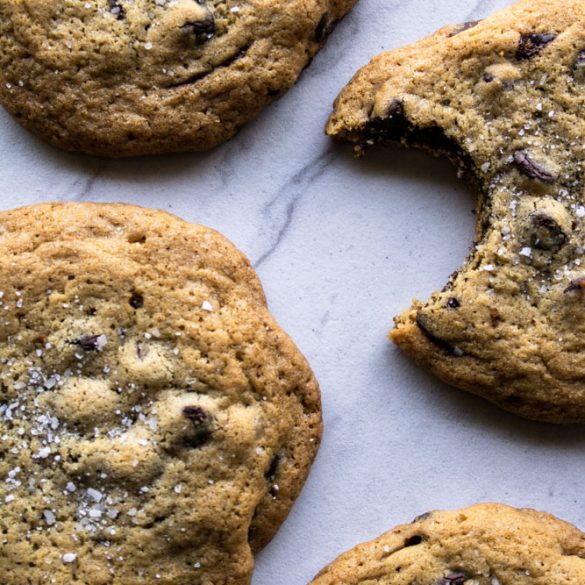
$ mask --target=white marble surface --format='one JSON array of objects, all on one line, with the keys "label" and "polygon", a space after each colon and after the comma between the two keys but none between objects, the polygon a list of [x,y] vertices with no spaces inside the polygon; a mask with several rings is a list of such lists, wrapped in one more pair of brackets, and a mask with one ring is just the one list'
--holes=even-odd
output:
[{"label": "white marble surface", "polygon": [[499,501],[548,510],[585,528],[582,482],[585,472],[585,429],[557,427],[527,422],[502,412],[482,400],[449,388],[413,366],[385,338],[395,313],[408,306],[413,297],[426,298],[460,264],[471,242],[473,195],[448,164],[418,153],[378,149],[360,161],[353,159],[350,147],[332,145],[322,132],[333,99],[355,70],[377,53],[415,40],[445,24],[475,19],[509,3],[505,0],[361,0],[359,6],[345,19],[295,87],[229,143],[210,153],[123,161],[106,161],[58,152],[26,133],[5,114],[0,112],[0,209],[49,200],[123,201],[162,208],[220,230],[248,254],[263,280],[273,314],[307,355],[321,383],[326,431],[322,447],[304,492],[276,538],[258,558],[253,585],[304,585],[324,565],[343,551],[429,509],[461,507],[479,501]]}]

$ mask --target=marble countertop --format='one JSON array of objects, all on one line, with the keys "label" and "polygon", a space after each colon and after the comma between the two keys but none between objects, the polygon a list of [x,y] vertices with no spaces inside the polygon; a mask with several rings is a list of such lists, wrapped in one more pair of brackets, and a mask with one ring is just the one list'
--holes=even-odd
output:
[{"label": "marble countertop", "polygon": [[259,555],[253,585],[305,585],[315,573],[343,551],[429,509],[462,507],[480,501],[496,501],[546,510],[585,528],[582,485],[585,474],[585,429],[531,423],[502,412],[479,398],[451,389],[416,367],[386,340],[394,315],[416,298],[426,299],[463,260],[472,240],[474,195],[447,162],[412,151],[373,149],[364,160],[354,160],[350,147],[332,144],[322,133],[333,99],[355,71],[378,52],[412,42],[445,24],[476,19],[510,3],[506,0],[363,0],[338,27],[327,45],[291,91],[226,144],[210,153],[110,161],[63,153],[43,144],[0,111],[0,209],[45,201],[122,201],[161,208],[220,230],[250,257],[264,284],[272,313],[309,359],[321,384],[325,425],[322,447],[303,493],[274,541]]}]

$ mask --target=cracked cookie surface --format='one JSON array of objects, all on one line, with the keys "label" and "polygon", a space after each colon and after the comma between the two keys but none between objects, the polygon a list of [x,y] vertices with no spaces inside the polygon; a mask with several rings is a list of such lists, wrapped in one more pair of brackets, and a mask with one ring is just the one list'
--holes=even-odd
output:
[{"label": "cracked cookie surface", "polygon": [[451,158],[479,191],[475,244],[463,268],[452,276],[444,290],[434,293],[428,303],[415,302],[411,309],[398,316],[391,338],[409,355],[450,384],[482,396],[508,410],[528,418],[554,422],[585,422],[585,263],[584,125],[582,115],[585,104],[585,2],[581,0],[524,0],[481,21],[446,27],[418,43],[379,55],[358,73],[338,97],[326,131],[332,136],[355,142],[360,153],[375,142],[420,147]]},{"label": "cracked cookie surface", "polygon": [[437,585],[579,585],[585,581],[585,535],[573,526],[549,514],[528,509],[516,509],[502,504],[480,504],[457,511],[437,511],[424,514],[409,524],[399,526],[370,542],[363,544],[344,554],[327,567],[312,581],[311,585]]},{"label": "cracked cookie surface", "polygon": [[306,361],[268,313],[260,284],[247,259],[217,232],[161,212],[123,205],[49,204],[0,213],[0,509],[0,570],[3,585],[136,585],[144,583],[248,585],[253,567],[253,555],[272,538],[302,487],[320,440],[321,420],[319,388]]},{"label": "cracked cookie surface", "polygon": [[334,27],[357,0],[0,0],[0,102],[26,127],[61,148],[112,157],[194,150],[207,150],[229,139],[241,125],[257,116],[263,107],[283,94],[292,85]]}]

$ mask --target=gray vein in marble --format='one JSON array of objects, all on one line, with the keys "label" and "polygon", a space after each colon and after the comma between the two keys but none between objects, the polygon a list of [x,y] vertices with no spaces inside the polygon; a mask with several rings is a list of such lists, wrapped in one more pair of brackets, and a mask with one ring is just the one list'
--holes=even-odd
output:
[{"label": "gray vein in marble", "polygon": [[400,10],[404,10],[409,3],[402,0],[393,0],[384,4],[384,9],[387,14],[391,14]]},{"label": "gray vein in marble", "polygon": [[291,177],[277,193],[275,197],[266,204],[261,211],[262,216],[266,221],[266,225],[276,225],[280,216],[281,220],[271,241],[265,250],[252,265],[257,269],[262,265],[275,253],[282,242],[285,238],[294,218],[297,207],[305,194],[314,181],[320,177],[331,163],[333,158],[333,151],[325,151],[319,156],[305,165]]},{"label": "gray vein in marble", "polygon": [[231,140],[224,148],[219,150],[220,154],[219,164],[217,165],[220,183],[223,188],[231,186],[236,172],[237,164],[242,156],[253,148],[253,144],[246,133],[242,132],[238,137],[238,140]]},{"label": "gray vein in marble", "polygon": [[325,312],[320,319],[319,326],[315,331],[316,335],[321,335],[322,331],[331,319],[331,313],[338,297],[338,293],[330,295],[328,299],[327,308]]},{"label": "gray vein in marble", "polygon": [[83,201],[92,195],[93,187],[106,170],[107,162],[105,159],[97,159],[91,162],[91,169],[87,175],[79,177],[71,186],[72,190],[76,189],[80,184],[82,189],[74,195],[74,200],[79,201]]},{"label": "gray vein in marble", "polygon": [[477,0],[473,8],[469,11],[467,19],[470,20],[475,20],[479,19],[484,18],[496,10],[492,5],[493,4],[492,0]]}]

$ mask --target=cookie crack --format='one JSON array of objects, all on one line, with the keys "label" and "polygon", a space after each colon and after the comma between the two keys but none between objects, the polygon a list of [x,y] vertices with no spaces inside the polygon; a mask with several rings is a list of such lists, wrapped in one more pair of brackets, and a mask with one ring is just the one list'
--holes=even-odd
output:
[{"label": "cookie crack", "polygon": [[227,68],[246,56],[254,44],[254,42],[251,42],[244,45],[222,61],[208,70],[197,73],[180,82],[169,84],[164,84],[160,87],[167,89],[175,89],[194,84],[204,79],[210,75],[217,72],[219,70]]}]

